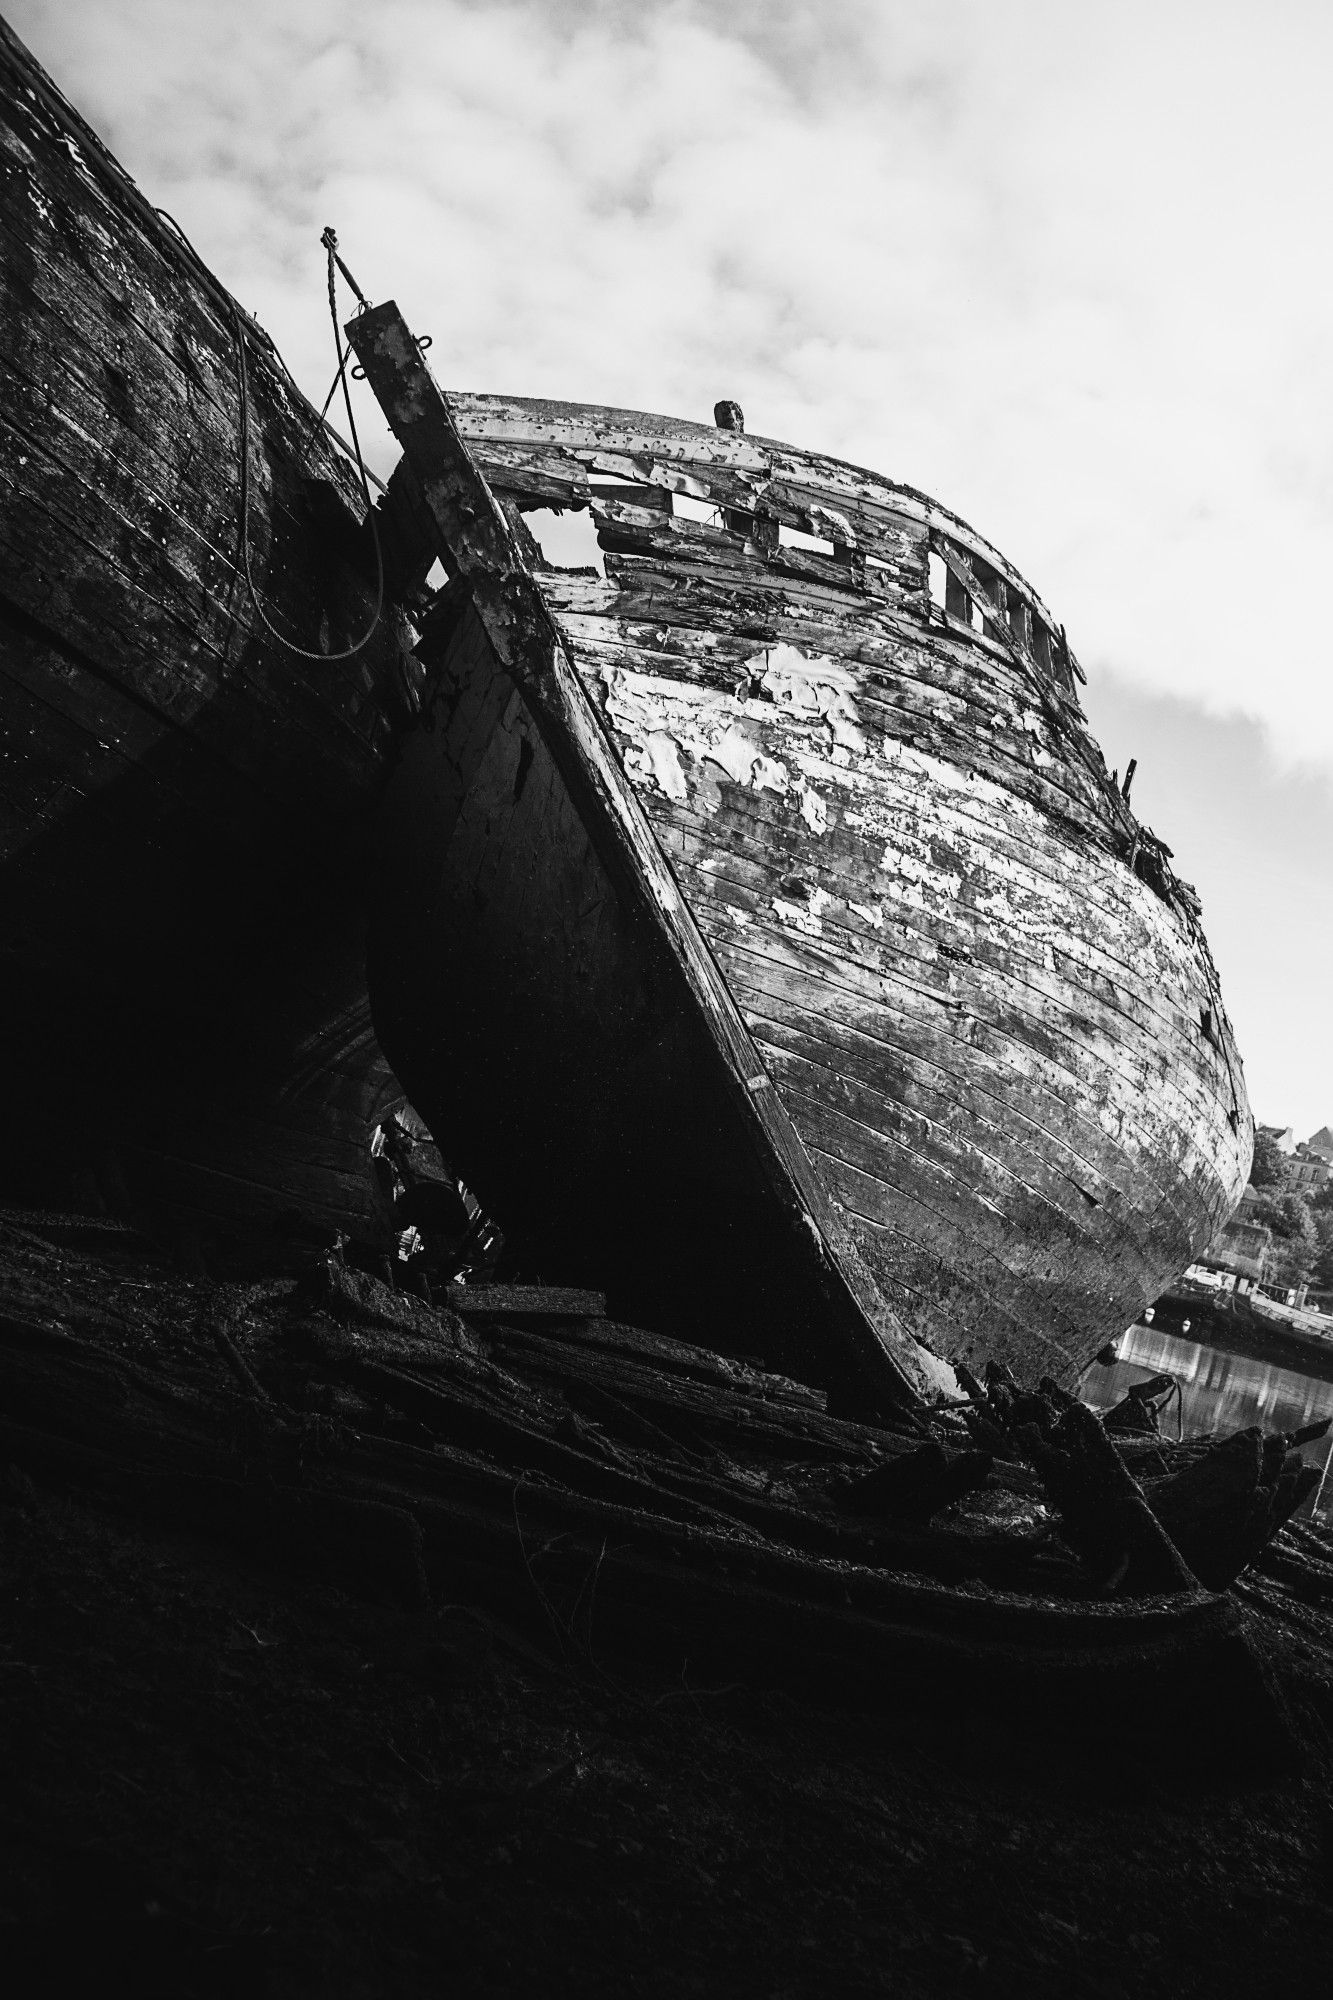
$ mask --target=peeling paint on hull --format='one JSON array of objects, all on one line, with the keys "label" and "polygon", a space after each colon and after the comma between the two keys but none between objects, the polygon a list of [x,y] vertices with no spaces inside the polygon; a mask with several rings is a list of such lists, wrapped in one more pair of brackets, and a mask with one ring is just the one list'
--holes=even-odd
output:
[{"label": "peeling paint on hull", "polygon": [[[903,1319],[936,1347],[974,1362],[996,1354],[1068,1375],[1106,1334],[1118,1330],[1212,1231],[1242,1185],[1244,1132],[1232,1130],[1227,1065],[1199,1034],[1217,986],[1198,938],[1117,856],[1069,834],[960,765],[929,757],[865,726],[850,696],[843,697],[864,747],[843,757],[819,710],[747,702],[756,759],[794,775],[761,811],[753,782],[702,774],[677,712],[715,694],[640,677],[637,690],[681,747],[682,790],[669,797],[636,753],[627,700],[607,712],[616,740],[778,1088]],[[802,883],[800,898],[771,892],[777,877]],[[1001,1096],[993,1076],[997,1058],[1008,1071]]]}]

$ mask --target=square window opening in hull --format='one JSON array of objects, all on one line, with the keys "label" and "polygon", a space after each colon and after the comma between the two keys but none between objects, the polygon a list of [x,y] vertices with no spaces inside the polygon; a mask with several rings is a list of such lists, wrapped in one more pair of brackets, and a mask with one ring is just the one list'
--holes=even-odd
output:
[{"label": "square window opening in hull", "polygon": [[571,570],[592,569],[599,575],[605,576],[603,559],[594,522],[587,509],[565,512],[547,508],[525,511],[524,522],[551,568]]}]

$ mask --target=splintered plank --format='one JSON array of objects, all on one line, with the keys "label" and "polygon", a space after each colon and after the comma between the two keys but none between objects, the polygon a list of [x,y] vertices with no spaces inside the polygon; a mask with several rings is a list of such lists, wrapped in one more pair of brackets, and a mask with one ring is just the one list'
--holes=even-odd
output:
[{"label": "splintered plank", "polygon": [[[641,463],[677,463],[706,486],[715,471],[743,475],[750,493],[767,490],[808,515],[812,507],[849,517],[854,527],[859,515],[879,521],[888,534],[935,529],[969,552],[1029,602],[1052,631],[1060,626],[1033,588],[996,549],[963,520],[925,494],[860,467],[848,465],[756,435],[721,431],[708,425],[597,406],[468,394],[454,396],[460,430],[484,454],[492,439],[511,445],[554,446],[571,455],[595,459],[610,472],[621,459],[626,477],[642,476]],[[740,497],[725,504],[745,505]]]},{"label": "splintered plank", "polygon": [[[846,515],[826,523],[822,510],[801,508],[791,496],[766,487],[758,491],[743,490],[710,472],[701,483],[720,512],[716,526],[592,491],[591,506],[603,547],[629,553],[693,557],[725,567],[747,561],[775,574],[826,582],[840,589],[907,600],[924,610],[926,584],[924,535],[914,540],[906,523],[895,533],[882,532],[883,523],[862,519],[858,537]],[[844,553],[809,550],[783,542],[773,524],[794,526],[807,533],[824,524],[848,539],[836,544]]]}]

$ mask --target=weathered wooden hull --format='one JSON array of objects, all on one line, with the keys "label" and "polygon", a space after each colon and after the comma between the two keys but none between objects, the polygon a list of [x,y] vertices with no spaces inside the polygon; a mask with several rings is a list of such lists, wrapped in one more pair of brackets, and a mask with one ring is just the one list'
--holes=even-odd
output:
[{"label": "weathered wooden hull", "polygon": [[363,978],[358,830],[377,798],[414,691],[410,633],[391,606],[370,644],[352,660],[299,659],[266,632],[246,589],[240,543],[239,326],[247,343],[250,441],[248,534],[254,577],[271,622],[316,655],[335,654],[367,629],[375,609],[375,570],[359,483],[290,382],[271,346],[122,172],[5,26],[0,24],[0,952],[13,1129],[27,1135],[7,1165],[30,1178],[46,1166],[112,1182],[207,1234],[270,1224],[276,1213],[347,1222],[365,1209],[367,1122],[394,1084],[370,1031]]},{"label": "weathered wooden hull", "polygon": [[[1113,784],[1086,729],[1064,638],[1034,594],[996,552],[930,500],[875,476],[761,440],[635,413],[473,396],[450,399],[457,451],[434,496],[444,544],[479,607],[439,634],[426,731],[412,743],[390,797],[399,894],[383,907],[371,992],[384,1041],[420,1106],[461,1138],[484,1196],[542,1251],[547,1276],[578,1275],[608,1242],[642,1312],[667,1262],[703,1313],[818,1345],[820,1307],[798,1297],[797,1252],[756,1224],[755,1131],[721,1102],[720,1067],[737,1097],[777,1107],[799,1155],[767,1178],[797,1190],[834,1263],[868,1281],[886,1354],[1003,1360],[1068,1380],[1207,1241],[1244,1186],[1252,1132],[1242,1075],[1191,893]],[[592,505],[606,573],[552,571],[523,530],[523,510]],[[691,975],[686,919],[744,1025],[745,1044],[701,1032],[670,965]],[[668,879],[635,907],[617,879],[615,817],[642,856],[644,824]],[[470,470],[485,478],[502,529],[479,534],[477,496],[458,507]],[[431,463],[410,416],[399,432],[429,499]],[[517,574],[527,568],[550,626],[519,616]],[[575,733],[611,808],[561,747]],[[672,510],[677,494],[718,509],[712,525]],[[831,540],[826,552],[784,545],[786,526]],[[573,680],[554,705],[546,651]],[[360,349],[384,398],[369,328]],[[737,1307],[749,1282],[760,1286],[756,1312]],[[932,595],[932,557],[949,580]]]}]

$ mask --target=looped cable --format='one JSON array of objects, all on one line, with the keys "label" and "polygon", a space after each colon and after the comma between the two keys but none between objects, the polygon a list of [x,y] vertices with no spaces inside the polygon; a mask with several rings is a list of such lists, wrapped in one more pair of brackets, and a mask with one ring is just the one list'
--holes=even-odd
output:
[{"label": "looped cable", "polygon": [[332,226],[326,226],[319,240],[329,253],[329,276],[331,304],[333,296],[333,267],[335,263],[364,311],[370,310],[370,302],[362,291],[350,270],[339,254],[336,233]]},{"label": "looped cable", "polygon": [[327,227],[321,240],[328,253],[328,297],[339,367],[324,407],[325,413],[338,385],[342,384],[346,412],[375,553],[377,578],[375,610],[364,634],[350,646],[330,654],[301,646],[277,629],[265,610],[253,578],[248,529],[249,503],[249,392],[245,332],[239,308],[232,302],[232,313],[237,345],[237,366],[241,429],[240,540],[245,581],[254,611],[270,635],[289,652],[298,657],[323,664],[337,663],[356,657],[369,644],[380,624],[384,607],[384,564],[378,526],[352,407],[346,369],[347,351],[343,349],[337,317],[335,263],[365,309],[369,304],[337,252],[335,231]]}]

